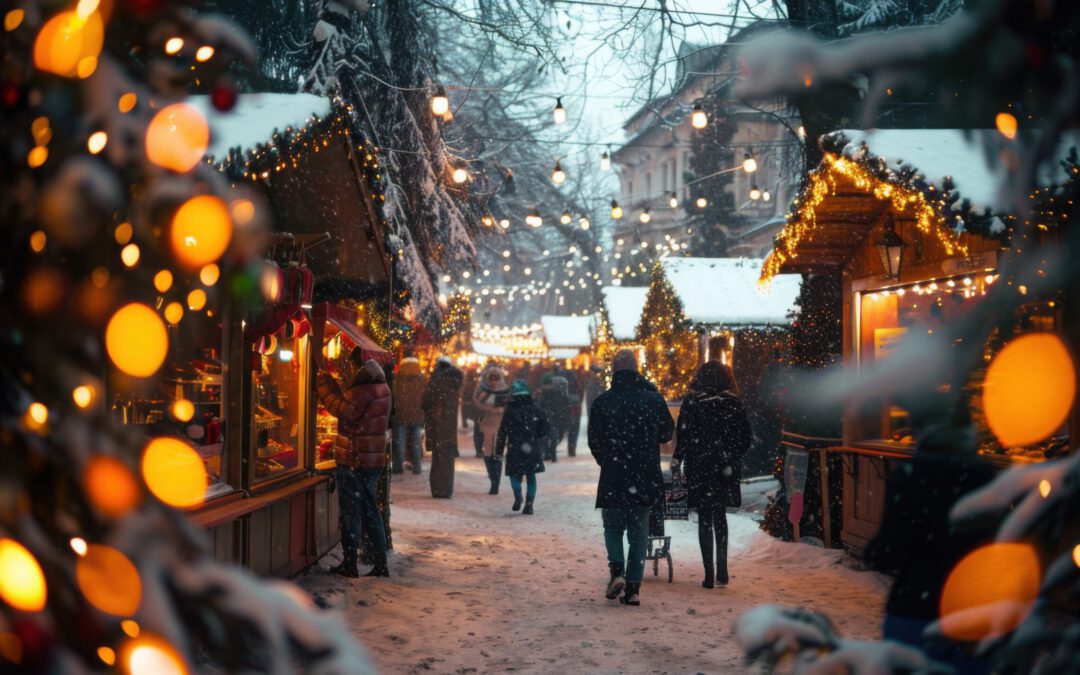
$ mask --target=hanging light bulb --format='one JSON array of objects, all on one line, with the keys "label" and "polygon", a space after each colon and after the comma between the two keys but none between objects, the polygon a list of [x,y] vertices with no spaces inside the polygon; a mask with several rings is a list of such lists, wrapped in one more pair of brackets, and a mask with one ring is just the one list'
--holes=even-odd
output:
[{"label": "hanging light bulb", "polygon": [[469,175],[467,170],[462,167],[458,167],[454,169],[452,174],[452,178],[455,183],[460,184],[465,183],[468,179]]},{"label": "hanging light bulb", "polygon": [[757,169],[757,163],[756,161],[749,152],[744,153],[744,160],[742,164],[743,170],[748,173],[754,173]]},{"label": "hanging light bulb", "polygon": [[568,211],[564,211],[560,217],[560,221],[563,225],[567,225],[571,222],[572,218]]},{"label": "hanging light bulb", "polygon": [[700,103],[695,103],[691,116],[691,124],[694,129],[704,129],[708,123],[708,118],[703,108]]},{"label": "hanging light bulb", "polygon": [[621,219],[623,215],[623,211],[621,207],[616,200],[613,199],[611,203],[611,215],[612,219],[617,220]]},{"label": "hanging light bulb", "polygon": [[749,194],[750,199],[756,201],[760,199],[762,195],[761,191],[756,184],[751,187]]},{"label": "hanging light bulb", "polygon": [[586,231],[590,229],[591,223],[587,217],[581,217],[579,220],[579,224],[581,229]]},{"label": "hanging light bulb", "polygon": [[551,179],[554,184],[560,185],[566,181],[566,172],[561,168],[561,163],[557,161],[551,175]]},{"label": "hanging light bulb", "polygon": [[611,169],[611,161],[610,154],[606,151],[601,155],[600,162],[600,167],[602,171],[607,171]]},{"label": "hanging light bulb", "polygon": [[639,217],[641,223],[645,224],[649,223],[651,219],[651,215],[649,209],[645,208]]},{"label": "hanging light bulb", "polygon": [[766,190],[762,192],[762,199],[764,202],[768,202],[771,200],[771,196],[770,192]]},{"label": "hanging light bulb", "polygon": [[705,208],[708,204],[707,199],[703,197],[699,197],[696,201],[696,206],[700,209]]},{"label": "hanging light bulb", "polygon": [[553,116],[555,124],[558,125],[565,123],[566,119],[566,111],[561,102],[561,97],[557,98],[557,103],[553,111]]},{"label": "hanging light bulb", "polygon": [[525,220],[526,224],[533,228],[537,228],[542,226],[542,219],[537,209],[535,209],[527,215]]},{"label": "hanging light bulb", "polygon": [[442,85],[438,85],[435,90],[431,100],[431,108],[433,113],[437,116],[444,116],[449,110],[449,102],[445,90]]},{"label": "hanging light bulb", "polygon": [[674,191],[670,193],[669,204],[672,209],[678,208],[679,204],[677,195]]}]

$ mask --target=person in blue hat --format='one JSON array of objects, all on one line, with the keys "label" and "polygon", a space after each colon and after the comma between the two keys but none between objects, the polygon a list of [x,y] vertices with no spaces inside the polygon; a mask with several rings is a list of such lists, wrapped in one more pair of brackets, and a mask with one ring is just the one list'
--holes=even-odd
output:
[{"label": "person in blue hat", "polygon": [[[530,391],[524,380],[514,380],[511,387],[510,398],[498,430],[495,446],[495,455],[500,462],[505,450],[506,458],[506,474],[509,478],[514,495],[513,510],[528,515],[533,514],[533,506],[537,490],[536,474],[545,471],[543,454],[544,440],[548,434],[548,426],[543,412],[534,405]],[[522,509],[522,479],[527,480],[527,491]]]}]

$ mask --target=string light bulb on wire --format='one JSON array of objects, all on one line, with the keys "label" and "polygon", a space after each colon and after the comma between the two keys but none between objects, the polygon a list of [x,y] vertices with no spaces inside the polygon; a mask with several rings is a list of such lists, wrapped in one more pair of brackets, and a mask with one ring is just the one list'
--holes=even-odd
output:
[{"label": "string light bulb on wire", "polygon": [[704,197],[698,197],[696,201],[696,206],[700,209],[704,209],[708,204],[708,200]]},{"label": "string light bulb on wire", "polygon": [[678,200],[677,195],[673,190],[670,194],[669,203],[670,207],[674,209],[678,208],[679,204]]},{"label": "string light bulb on wire", "polygon": [[617,220],[621,219],[623,216],[623,211],[621,207],[616,200],[613,199],[611,203],[611,215],[612,219]]},{"label": "string light bulb on wire", "polygon": [[757,163],[751,154],[750,152],[744,153],[744,160],[742,164],[743,170],[747,173],[752,173],[756,172],[757,168]]},{"label": "string light bulb on wire", "polygon": [[567,211],[564,210],[560,217],[560,222],[564,225],[568,225],[572,220],[571,214]]},{"label": "string light bulb on wire", "polygon": [[564,183],[566,179],[566,172],[561,168],[561,163],[557,161],[551,175],[552,182],[556,185],[560,185]]},{"label": "string light bulb on wire", "polygon": [[583,216],[579,220],[579,224],[582,230],[586,231],[590,229],[591,224],[588,218]]},{"label": "string light bulb on wire", "polygon": [[751,186],[749,194],[750,199],[754,201],[761,199],[762,193],[758,186],[755,184]]},{"label": "string light bulb on wire", "polygon": [[651,221],[651,216],[649,208],[645,208],[640,215],[639,219],[641,223],[646,224]]},{"label": "string light bulb on wire", "polygon": [[434,115],[442,117],[449,112],[449,101],[444,88],[442,85],[438,85],[435,90],[431,99],[431,109]]},{"label": "string light bulb on wire", "polygon": [[469,176],[468,171],[463,167],[458,166],[453,170],[452,177],[453,181],[457,184],[463,184],[468,180]]},{"label": "string light bulb on wire", "polygon": [[602,171],[607,171],[611,169],[611,158],[609,152],[606,151],[602,153],[600,160],[600,167]]},{"label": "string light bulb on wire", "polygon": [[771,196],[770,192],[766,190],[767,191],[763,191],[761,197],[764,202],[768,202],[771,200]]},{"label": "string light bulb on wire", "polygon": [[566,119],[566,111],[561,101],[561,97],[559,97],[553,112],[553,117],[555,125],[561,125],[565,123]]},{"label": "string light bulb on wire", "polygon": [[527,225],[534,228],[538,228],[542,226],[542,219],[537,209],[534,209],[526,216],[525,221]]},{"label": "string light bulb on wire", "polygon": [[708,117],[700,103],[695,103],[691,115],[691,124],[694,129],[704,129],[708,123]]}]

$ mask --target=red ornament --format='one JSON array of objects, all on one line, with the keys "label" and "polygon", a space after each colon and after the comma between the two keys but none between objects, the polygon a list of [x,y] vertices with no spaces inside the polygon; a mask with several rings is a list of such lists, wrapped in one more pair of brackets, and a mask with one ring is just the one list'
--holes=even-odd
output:
[{"label": "red ornament", "polygon": [[221,84],[214,88],[211,94],[211,101],[215,109],[223,112],[227,112],[233,109],[237,103],[238,95],[237,90],[231,84]]},{"label": "red ornament", "polygon": [[284,282],[282,288],[280,304],[291,305],[310,305],[312,301],[313,283],[313,273],[307,266],[291,263],[281,271]]}]

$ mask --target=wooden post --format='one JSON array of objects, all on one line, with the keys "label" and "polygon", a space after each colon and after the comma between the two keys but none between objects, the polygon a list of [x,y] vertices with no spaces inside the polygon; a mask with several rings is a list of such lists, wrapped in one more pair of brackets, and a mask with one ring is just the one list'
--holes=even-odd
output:
[{"label": "wooden post", "polygon": [[824,447],[819,449],[819,471],[821,484],[820,489],[822,508],[823,541],[826,548],[832,548],[831,523],[831,507],[828,483],[828,448]]}]

